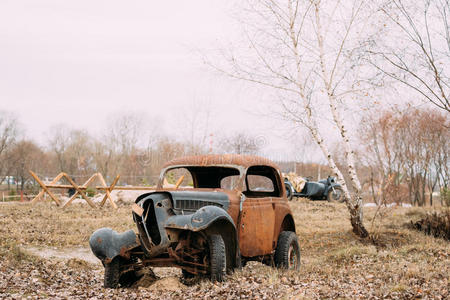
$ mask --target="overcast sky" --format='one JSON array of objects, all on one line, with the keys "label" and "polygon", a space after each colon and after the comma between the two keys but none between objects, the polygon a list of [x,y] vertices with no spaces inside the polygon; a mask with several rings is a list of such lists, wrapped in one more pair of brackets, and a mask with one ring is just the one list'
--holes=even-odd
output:
[{"label": "overcast sky", "polygon": [[0,8],[0,109],[15,112],[26,130],[27,136],[42,142],[50,127],[55,124],[65,123],[72,127],[96,133],[103,129],[108,116],[117,112],[130,111],[143,112],[162,122],[166,133],[182,132],[184,119],[187,109],[194,103],[209,103],[211,111],[211,133],[220,134],[245,128],[254,135],[264,136],[267,149],[277,152],[280,156],[287,155],[289,143],[278,137],[280,126],[274,126],[275,121],[250,113],[255,107],[258,112],[265,109],[261,104],[261,98],[271,96],[260,93],[257,89],[218,75],[203,65],[200,56],[196,50],[207,51],[224,42],[234,40],[238,35],[239,30],[233,17],[233,1],[219,0],[185,1],[56,1],[39,1],[1,0]]}]

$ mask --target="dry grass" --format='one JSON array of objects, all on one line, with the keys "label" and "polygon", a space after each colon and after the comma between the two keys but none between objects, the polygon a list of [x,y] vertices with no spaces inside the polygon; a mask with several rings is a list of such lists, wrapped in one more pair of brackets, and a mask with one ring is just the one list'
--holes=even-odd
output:
[{"label": "dry grass", "polygon": [[131,214],[130,206],[120,206],[117,212],[108,207],[93,209],[83,204],[74,204],[63,210],[55,205],[46,203],[41,203],[35,206],[31,206],[28,204],[17,203],[0,205],[0,214],[4,216],[0,220],[0,235],[6,238],[11,239],[22,245],[47,246],[55,246],[59,247],[74,246],[87,246],[89,238],[93,231],[102,227],[109,227],[120,232],[134,227],[134,225]]},{"label": "dry grass", "polygon": [[[47,261],[31,256],[22,250],[25,245],[67,247],[88,247],[87,242],[90,235],[97,228],[107,226],[121,232],[134,227],[129,206],[121,206],[116,213],[108,208],[93,210],[84,205],[74,205],[62,210],[47,203],[32,207],[26,204],[0,204],[0,297],[15,297],[20,293],[40,298],[59,296],[72,298],[101,297],[159,298],[163,297],[184,298],[212,297],[227,298],[408,298],[420,297],[443,299],[449,297],[450,251],[450,242],[429,236],[409,228],[408,224],[423,217],[431,209],[407,208],[393,208],[383,212],[381,219],[376,220],[372,239],[360,240],[352,234],[345,205],[301,199],[292,203],[299,238],[302,250],[302,267],[300,272],[284,272],[256,263],[251,263],[242,270],[236,272],[223,283],[213,284],[204,280],[174,291],[136,289],[132,290],[104,290],[101,286],[103,268],[76,260],[62,261]],[[375,209],[369,208],[364,210],[366,223],[370,229]],[[23,274],[22,285],[13,280],[16,274]],[[27,276],[31,272],[38,275]],[[66,279],[57,281],[61,277]]]}]

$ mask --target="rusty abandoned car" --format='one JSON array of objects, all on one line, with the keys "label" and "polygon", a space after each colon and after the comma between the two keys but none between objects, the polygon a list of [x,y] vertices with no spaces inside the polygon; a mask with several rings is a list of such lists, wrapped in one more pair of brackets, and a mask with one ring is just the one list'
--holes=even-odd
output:
[{"label": "rusty abandoned car", "polygon": [[213,281],[222,281],[226,273],[242,266],[248,261],[255,260],[280,268],[293,269],[300,269],[300,249],[292,213],[289,207],[283,180],[277,166],[269,160],[260,157],[237,155],[205,155],[185,157],[173,160],[164,166],[156,190],[138,197],[133,205],[132,214],[138,233],[132,230],[122,233],[118,233],[108,228],[103,228],[94,232],[89,241],[92,251],[102,262],[105,268],[104,285],[109,288],[128,286],[137,280],[144,267],[173,266],[181,268],[184,277],[192,277],[196,275],[207,275]]}]

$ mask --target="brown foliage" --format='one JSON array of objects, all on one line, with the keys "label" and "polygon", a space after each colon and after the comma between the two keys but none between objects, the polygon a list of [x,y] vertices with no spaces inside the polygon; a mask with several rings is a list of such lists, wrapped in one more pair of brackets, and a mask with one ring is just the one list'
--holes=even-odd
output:
[{"label": "brown foliage", "polygon": [[428,214],[422,219],[416,222],[411,222],[411,226],[416,229],[422,231],[427,234],[436,237],[440,237],[445,239],[450,240],[450,209],[440,213],[435,212]]},{"label": "brown foliage", "polygon": [[362,139],[367,145],[366,150],[369,154],[366,162],[372,169],[372,181],[377,184],[376,192],[378,196],[378,202],[385,203],[395,202],[400,203],[406,200],[412,204],[423,206],[428,202],[432,204],[432,193],[437,187],[442,188],[448,187],[449,169],[448,169],[450,130],[450,121],[447,115],[431,109],[408,108],[403,111],[395,113],[391,111],[374,112],[373,116],[366,118],[362,124]]}]

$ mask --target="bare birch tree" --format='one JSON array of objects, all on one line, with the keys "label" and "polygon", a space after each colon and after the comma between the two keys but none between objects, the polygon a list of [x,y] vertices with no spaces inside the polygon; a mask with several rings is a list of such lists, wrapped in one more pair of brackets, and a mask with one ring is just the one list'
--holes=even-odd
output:
[{"label": "bare birch tree", "polygon": [[117,146],[117,151],[124,155],[128,155],[134,151],[137,147],[141,137],[143,134],[143,129],[144,120],[146,116],[144,113],[132,112],[120,112],[109,116],[108,122],[108,126],[106,130],[106,135],[111,142]]},{"label": "bare birch tree", "polygon": [[66,172],[70,173],[72,171],[68,169],[67,154],[66,154],[68,146],[70,142],[70,130],[67,126],[61,125],[56,125],[50,128],[48,142],[50,148],[55,155],[58,166],[58,172]]},{"label": "bare birch tree", "polygon": [[[363,224],[361,185],[356,172],[354,152],[345,121],[343,116],[346,100],[365,97],[366,89],[359,75],[361,71],[359,50],[362,33],[367,25],[368,15],[364,0],[345,1],[333,1],[317,0],[303,1],[289,0],[284,2],[267,0],[259,1],[249,0],[243,22],[246,39],[249,46],[243,54],[232,50],[224,55],[228,58],[227,64],[209,63],[216,69],[234,78],[255,83],[278,91],[277,106],[282,108],[283,115],[288,119],[307,128],[313,139],[320,148],[332,171],[343,187],[345,202],[350,213],[350,220],[355,234],[362,237],[367,237],[368,233]],[[345,153],[345,167],[338,168],[336,160],[320,130],[322,119],[330,116],[333,127],[338,130],[341,146]],[[349,177],[350,188],[345,181],[343,172]]]},{"label": "bare birch tree", "polygon": [[221,149],[228,153],[243,154],[256,154],[260,150],[260,146],[258,143],[257,138],[250,135],[244,132],[237,132],[229,136],[225,136],[219,141],[219,145]]},{"label": "bare birch tree", "polygon": [[11,174],[8,174],[12,166],[8,163],[8,159],[6,158],[8,151],[13,145],[15,141],[17,133],[17,121],[14,116],[4,111],[0,111],[0,183],[5,179],[1,176],[7,176]]},{"label": "bare birch tree", "polygon": [[180,140],[184,140],[187,144],[187,153],[193,155],[205,153],[207,151],[208,141],[208,137],[210,137],[211,132],[212,110],[209,100],[197,100],[195,99],[182,109],[182,117],[178,119],[180,120],[178,132],[182,135]]},{"label": "bare birch tree", "polygon": [[386,77],[391,78],[417,93],[426,100],[439,108],[450,112],[450,0],[389,0],[379,9],[386,18],[385,32],[382,36],[386,39],[378,39],[372,42],[370,51],[373,55],[369,61],[381,71]]}]

